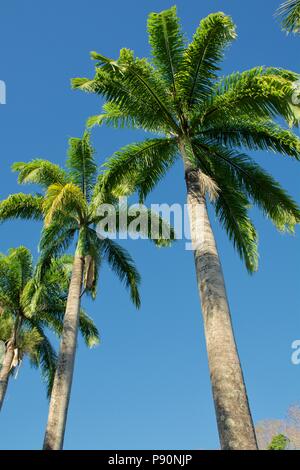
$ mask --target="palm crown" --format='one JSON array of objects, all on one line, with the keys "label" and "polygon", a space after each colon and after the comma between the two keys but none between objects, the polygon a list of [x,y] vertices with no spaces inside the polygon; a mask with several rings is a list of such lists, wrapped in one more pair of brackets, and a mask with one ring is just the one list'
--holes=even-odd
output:
[{"label": "palm crown", "polygon": [[[97,176],[97,169],[94,157],[94,151],[90,143],[90,135],[86,132],[82,138],[70,138],[66,170],[46,160],[35,159],[30,162],[21,162],[13,164],[13,169],[19,172],[19,183],[31,183],[40,185],[44,190],[44,195],[34,194],[15,194],[10,196],[0,204],[0,219],[5,220],[17,217],[23,218],[44,219],[45,223],[40,242],[41,255],[38,266],[38,276],[43,277],[53,257],[57,257],[68,248],[77,234],[78,238],[77,247],[81,255],[85,257],[84,291],[95,297],[99,270],[102,261],[106,260],[114,271],[130,290],[132,300],[138,307],[140,303],[138,288],[140,277],[128,252],[110,238],[99,238],[95,228],[104,216],[99,214],[98,208],[101,203],[110,203],[116,205],[116,230],[123,228],[118,225],[122,209],[117,206],[115,197],[106,195],[103,200],[101,175]],[[159,245],[169,244],[163,237],[167,224],[157,215],[158,231],[155,243]],[[127,220],[128,226],[134,217],[128,213]],[[147,235],[151,235],[150,226]],[[174,237],[172,229],[170,237]],[[155,218],[155,213],[150,215]]]},{"label": "palm crown", "polygon": [[[25,355],[34,367],[39,367],[47,385],[48,395],[50,394],[56,367],[56,354],[46,334],[46,330],[50,330],[60,337],[62,331],[63,317],[70,274],[70,264],[73,260],[69,257],[62,257],[56,260],[52,260],[42,282],[37,281],[30,251],[25,246],[10,250],[8,255],[0,254],[0,340],[6,343],[14,336],[14,343],[15,355],[13,367],[17,366]],[[97,329],[90,319],[82,309],[80,316],[80,330],[88,346],[92,346],[98,343],[99,337]]]},{"label": "palm crown", "polygon": [[230,237],[250,272],[257,268],[257,234],[248,213],[252,203],[256,204],[280,230],[292,230],[299,217],[298,207],[293,200],[270,175],[241,150],[269,150],[300,159],[300,140],[292,133],[273,121],[277,116],[292,122],[293,116],[290,104],[294,81],[298,80],[298,75],[292,72],[272,67],[257,67],[242,73],[234,73],[224,78],[218,77],[219,67],[225,49],[236,36],[235,27],[230,17],[222,13],[215,13],[202,20],[191,43],[187,44],[181,30],[175,7],[162,12],[150,14],[148,22],[149,39],[152,50],[152,60],[138,59],[129,49],[122,49],[117,61],[93,52],[91,57],[97,61],[94,79],[78,78],[72,80],[73,87],[102,95],[106,100],[103,113],[89,119],[89,126],[105,123],[115,126],[130,126],[143,129],[158,136],[145,141],[128,145],[114,154],[107,164],[107,172],[102,180],[103,188],[109,191],[116,186],[138,191],[143,200],[174,163],[180,152],[184,160],[186,173],[190,171],[196,172],[204,192],[210,194],[218,218]]}]

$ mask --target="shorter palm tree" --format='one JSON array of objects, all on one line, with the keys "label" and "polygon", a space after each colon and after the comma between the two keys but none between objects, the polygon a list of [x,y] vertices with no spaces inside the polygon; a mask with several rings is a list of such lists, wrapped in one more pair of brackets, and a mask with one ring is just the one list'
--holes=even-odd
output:
[{"label": "shorter palm tree", "polygon": [[[34,160],[27,163],[21,162],[13,165],[13,169],[19,172],[19,182],[36,184],[42,186],[45,195],[16,194],[11,196],[0,204],[0,221],[13,218],[34,219],[42,219],[45,223],[40,244],[41,253],[38,270],[38,276],[41,280],[49,268],[52,259],[58,257],[68,248],[75,238],[75,253],[67,301],[57,368],[51,396],[48,421],[44,443],[44,449],[58,450],[62,448],[73,375],[81,297],[85,292],[95,299],[100,266],[105,260],[129,290],[133,302],[136,307],[140,307],[140,298],[138,288],[140,276],[129,253],[110,238],[99,237],[96,228],[104,217],[103,213],[99,215],[99,205],[106,203],[118,205],[114,195],[106,193],[104,201],[102,193],[102,175],[97,176],[97,169],[94,157],[94,151],[90,143],[90,135],[86,132],[82,138],[72,138],[70,141],[66,171],[46,160]],[[154,241],[158,245],[165,245],[169,243],[164,237],[165,232],[170,233],[170,237],[174,239],[174,233],[162,219],[151,213],[151,222],[155,221],[159,231]],[[126,211],[126,227],[121,223],[122,209],[116,208],[116,230],[126,229],[132,223],[132,215]],[[152,237],[152,226],[148,225],[146,235]]]},{"label": "shorter palm tree", "polygon": [[285,31],[300,34],[300,0],[287,0],[280,6],[276,13],[277,16],[281,17],[282,21],[282,26]]},{"label": "shorter palm tree", "polygon": [[[48,270],[44,277],[43,282],[39,282],[35,276],[32,255],[28,249],[23,246],[10,250],[8,255],[0,254],[0,338],[3,354],[0,363],[0,411],[3,404],[10,376],[21,363],[22,359],[27,356],[34,367],[40,368],[42,376],[46,383],[48,396],[50,396],[55,372],[57,359],[55,351],[46,334],[46,328],[60,337],[62,331],[63,317],[66,301],[66,295],[70,277],[70,266],[71,258],[66,256],[51,262]],[[80,326],[81,332],[88,346],[91,346],[98,343],[99,337],[97,329],[90,318],[82,311],[80,317]]]}]

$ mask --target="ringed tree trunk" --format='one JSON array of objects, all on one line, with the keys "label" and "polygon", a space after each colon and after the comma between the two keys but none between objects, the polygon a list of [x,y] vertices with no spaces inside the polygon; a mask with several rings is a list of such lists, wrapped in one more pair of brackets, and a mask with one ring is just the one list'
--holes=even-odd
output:
[{"label": "ringed tree trunk", "polygon": [[184,162],[187,193],[187,199],[196,272],[197,282],[201,303],[212,389],[220,441],[222,450],[257,450],[258,448],[241,366],[233,331],[230,312],[221,265],[214,236],[208,216],[205,196],[197,171],[193,171],[188,160],[185,145],[180,145],[181,152]]},{"label": "ringed tree trunk", "polygon": [[84,267],[84,259],[76,249],[73,265],[63,325],[63,330],[59,353],[57,366],[50,401],[48,419],[44,440],[43,450],[61,450],[63,445],[67,416],[69,402],[73,376],[78,330],[80,306],[80,300]]},{"label": "ringed tree trunk", "polygon": [[10,373],[13,361],[14,355],[14,347],[15,341],[14,337],[10,340],[9,340],[7,345],[3,363],[2,367],[0,371],[0,411],[1,411],[5,397],[9,380]]}]

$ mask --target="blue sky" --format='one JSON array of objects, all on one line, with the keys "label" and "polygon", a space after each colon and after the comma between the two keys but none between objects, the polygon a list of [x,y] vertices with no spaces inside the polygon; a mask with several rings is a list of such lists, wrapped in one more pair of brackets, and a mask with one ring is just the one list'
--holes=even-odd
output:
[{"label": "blue sky", "polygon": [[[170,249],[157,249],[146,241],[124,243],[131,253],[142,275],[142,309],[137,312],[130,303],[128,295],[107,267],[101,273],[98,299],[94,303],[84,301],[85,306],[101,331],[102,344],[92,351],[79,344],[65,443],[65,449],[213,449],[219,446],[210,386],[202,324],[191,251],[184,251],[184,242],[178,242]],[[1,4],[0,53],[0,79],[5,80],[7,88],[7,104],[0,107],[1,198],[22,189],[16,185],[16,175],[11,173],[10,165],[15,161],[41,157],[63,164],[69,137],[82,135],[86,118],[100,110],[99,98],[70,90],[70,77],[92,75],[93,67],[88,51],[95,50],[109,56],[117,56],[120,47],[130,47],[140,56],[149,56],[146,28],[147,13],[170,7],[174,2],[159,0],[120,1],[68,0],[51,2],[3,0]],[[295,237],[280,234],[255,210],[254,217],[260,236],[260,268],[258,273],[250,277],[221,229],[212,218],[224,270],[235,330],[254,419],[282,418],[289,404],[300,400],[299,387],[300,368],[291,364],[291,343],[300,337],[299,303],[300,255],[299,231]],[[299,70],[300,38],[284,35],[272,15],[281,1],[273,0],[242,2],[238,0],[177,0],[177,5],[184,29],[190,38],[202,17],[213,11],[223,11],[233,16],[238,28],[238,39],[226,53],[223,74],[258,65],[270,65]],[[39,374],[26,363],[22,366],[18,379],[11,381],[0,421],[0,449],[40,449],[47,416],[47,402]],[[299,202],[300,164],[273,154],[259,153],[254,157],[279,180]],[[40,225],[29,222],[11,222],[0,227],[0,251],[23,244],[37,253]],[[92,132],[99,165],[120,146],[143,137],[142,133],[102,128]],[[147,202],[185,203],[185,190],[181,166],[177,165],[151,196]]]}]

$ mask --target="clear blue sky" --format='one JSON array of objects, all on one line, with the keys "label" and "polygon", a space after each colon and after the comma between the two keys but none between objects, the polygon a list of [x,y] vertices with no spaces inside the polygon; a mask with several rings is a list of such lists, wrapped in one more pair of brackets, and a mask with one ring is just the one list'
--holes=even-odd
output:
[{"label": "clear blue sky", "polygon": [[[125,243],[142,273],[142,309],[138,312],[131,306],[127,294],[107,267],[102,270],[98,300],[85,305],[101,331],[102,344],[91,352],[79,343],[65,442],[65,449],[213,449],[219,446],[212,401],[201,317],[191,252],[185,251],[183,241],[169,249],[159,250],[146,241]],[[120,47],[131,47],[140,57],[149,54],[146,31],[147,13],[170,7],[174,2],[161,0],[139,1],[54,0],[50,2],[6,0],[1,2],[0,55],[0,78],[7,84],[7,104],[0,107],[1,198],[20,190],[10,169],[12,162],[39,156],[60,163],[64,161],[68,137],[81,135],[86,118],[100,110],[99,98],[70,90],[70,77],[92,75],[93,67],[88,51],[95,50],[109,56],[117,56]],[[290,361],[292,340],[300,339],[299,301],[300,259],[299,231],[295,238],[280,234],[255,211],[254,216],[260,235],[260,270],[255,276],[249,276],[221,229],[216,224],[216,235],[224,269],[236,336],[243,366],[254,420],[283,416],[289,404],[300,400],[299,387],[300,366],[293,366]],[[247,2],[236,0],[177,0],[177,6],[185,30],[190,38],[201,18],[211,12],[221,10],[233,16],[238,28],[238,39],[226,54],[223,73],[251,68],[256,65],[272,65],[299,70],[300,38],[285,36],[272,16],[281,0],[254,0]],[[22,366],[18,379],[11,382],[0,422],[0,449],[37,449],[41,447],[47,415],[47,402],[39,374],[26,363]],[[273,154],[260,153],[255,156],[262,165],[273,173],[299,202],[300,164]],[[0,227],[0,251],[23,244],[36,253],[39,235],[39,224],[25,222],[11,222]],[[97,150],[97,160],[100,164],[116,149],[143,136],[139,133],[102,128],[94,131],[93,142]],[[185,193],[181,167],[177,166],[149,198],[149,202],[185,203]]]}]

